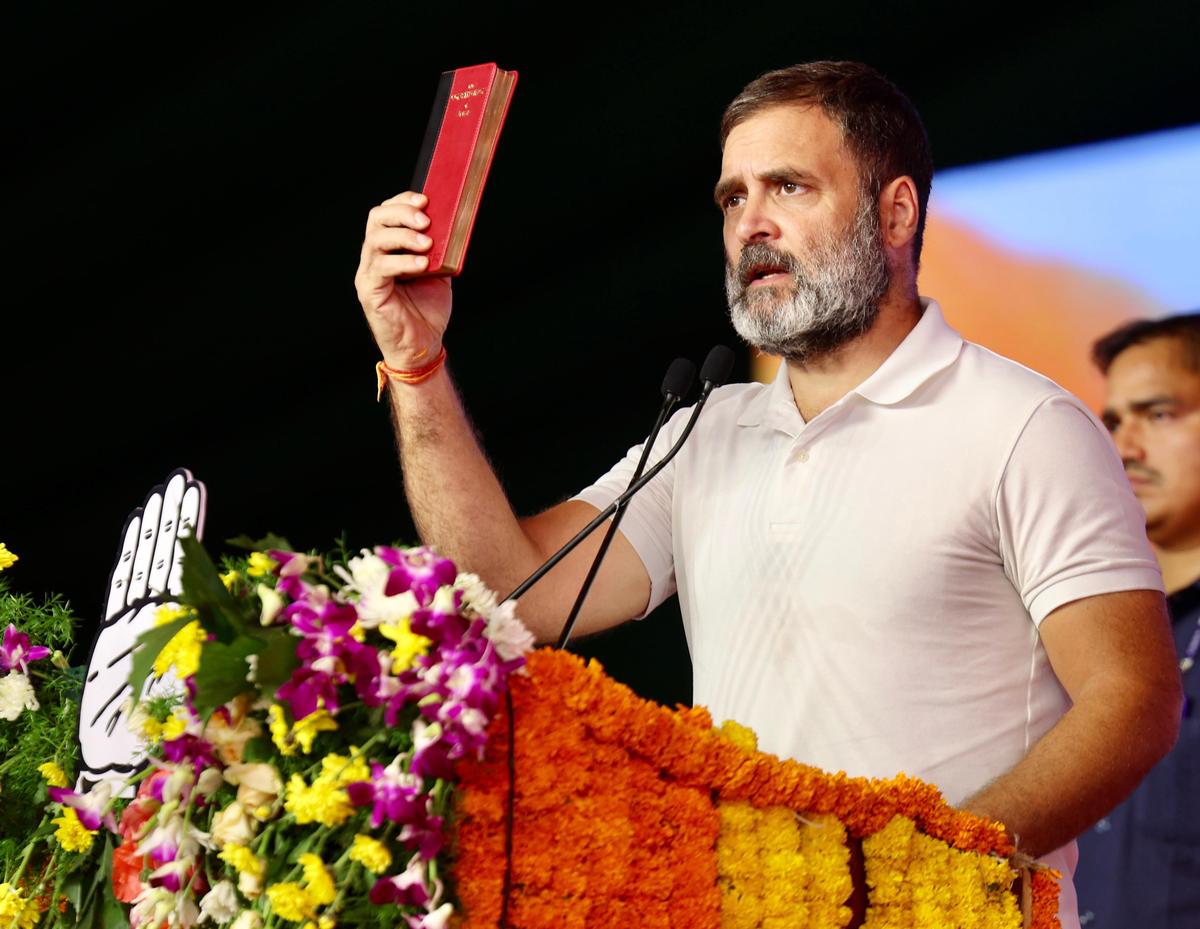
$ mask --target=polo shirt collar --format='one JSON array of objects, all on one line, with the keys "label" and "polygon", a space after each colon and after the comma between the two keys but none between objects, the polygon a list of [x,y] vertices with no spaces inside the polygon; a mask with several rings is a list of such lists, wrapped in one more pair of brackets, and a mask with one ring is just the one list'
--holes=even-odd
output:
[{"label": "polo shirt collar", "polygon": [[[852,391],[868,401],[881,405],[891,405],[901,402],[932,377],[955,362],[964,343],[962,337],[946,323],[938,303],[933,299],[921,297],[923,312],[917,324],[880,367]],[[796,434],[796,426],[804,427],[792,394],[785,363],[781,363],[774,381],[749,402],[737,421],[738,425],[748,426],[766,425]]]}]

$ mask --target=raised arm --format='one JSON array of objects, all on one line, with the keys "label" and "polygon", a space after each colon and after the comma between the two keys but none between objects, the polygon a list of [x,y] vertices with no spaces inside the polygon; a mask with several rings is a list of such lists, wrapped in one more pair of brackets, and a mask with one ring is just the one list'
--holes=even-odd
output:
[{"label": "raised arm", "polygon": [[[445,365],[419,384],[390,380],[389,393],[407,498],[421,539],[458,563],[461,568],[478,573],[489,586],[505,595],[598,513],[595,507],[580,501],[567,501],[531,518],[519,521],[479,444]],[[451,289],[448,277],[413,278],[423,271],[431,242],[421,231],[429,225],[424,194],[405,192],[374,208],[369,215],[356,284],[359,299],[386,365],[400,371],[418,370],[439,356],[451,312]],[[599,631],[640,614],[648,601],[651,581],[630,542],[618,531],[577,625],[579,635]],[[521,599],[519,615],[541,641],[555,639],[604,534],[598,530]]]}]

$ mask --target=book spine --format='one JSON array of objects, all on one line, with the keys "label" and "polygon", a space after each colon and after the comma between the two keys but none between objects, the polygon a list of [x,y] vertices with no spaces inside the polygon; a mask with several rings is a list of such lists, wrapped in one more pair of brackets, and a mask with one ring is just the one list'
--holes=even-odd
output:
[{"label": "book spine", "polygon": [[428,124],[417,161],[410,190],[423,192],[438,139],[442,129],[456,71],[442,72],[434,99]]}]

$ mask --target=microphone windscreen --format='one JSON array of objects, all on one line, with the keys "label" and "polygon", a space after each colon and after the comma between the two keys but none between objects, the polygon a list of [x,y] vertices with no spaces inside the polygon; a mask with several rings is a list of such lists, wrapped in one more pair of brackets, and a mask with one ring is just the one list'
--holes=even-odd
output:
[{"label": "microphone windscreen", "polygon": [[733,351],[725,345],[716,345],[709,352],[701,368],[700,377],[702,385],[716,387],[724,384],[732,369],[735,358]]},{"label": "microphone windscreen", "polygon": [[669,394],[681,399],[688,393],[695,378],[696,369],[694,364],[686,358],[676,358],[668,368],[662,384],[662,395],[666,398]]}]

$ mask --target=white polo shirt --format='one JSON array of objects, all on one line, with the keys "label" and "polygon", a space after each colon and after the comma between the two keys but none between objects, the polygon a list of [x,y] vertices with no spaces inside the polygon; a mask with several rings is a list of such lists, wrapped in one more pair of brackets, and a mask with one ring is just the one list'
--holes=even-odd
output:
[{"label": "white polo shirt", "polygon": [[[901,771],[933,782],[954,805],[1015,765],[1070,706],[1039,640],[1038,625],[1055,608],[1083,597],[1132,589],[1162,589],[1161,574],[1145,537],[1144,519],[1106,431],[1079,400],[1034,372],[964,340],[946,324],[936,302],[923,299],[923,318],[878,371],[807,424],[795,404],[784,364],[772,385],[732,384],[715,391],[682,452],[632,502],[620,528],[641,557],[653,584],[647,613],[677,590],[693,666],[695,703],[754,728],[765,751],[850,775],[890,777]],[[640,446],[578,498],[602,508],[624,489],[640,453]],[[1051,858],[1064,873],[1063,926],[1074,925],[1073,844]],[[649,461],[657,461],[682,430],[690,410],[682,410],[664,428]]]}]

